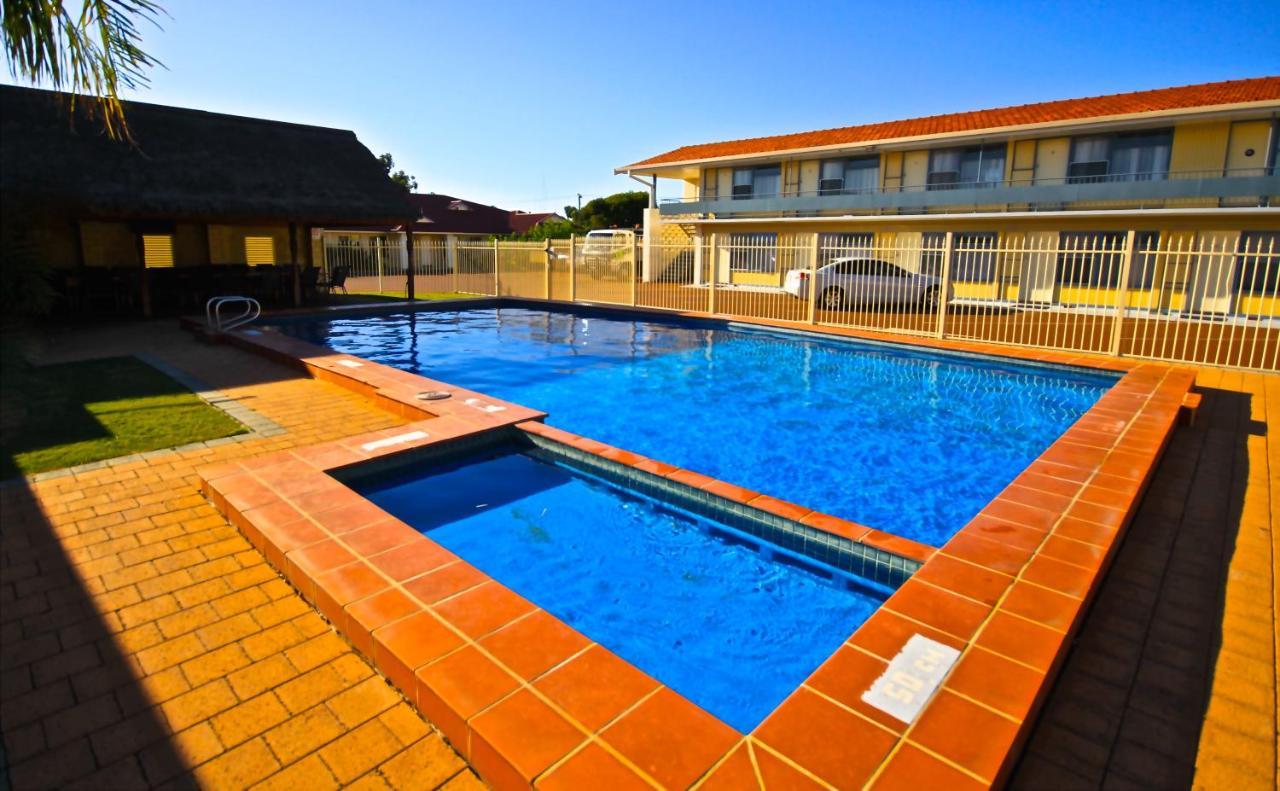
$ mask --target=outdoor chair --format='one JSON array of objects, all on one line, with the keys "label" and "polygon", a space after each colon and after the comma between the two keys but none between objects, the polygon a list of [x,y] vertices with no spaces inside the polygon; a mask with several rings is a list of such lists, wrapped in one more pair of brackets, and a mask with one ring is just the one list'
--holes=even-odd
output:
[{"label": "outdoor chair", "polygon": [[317,281],[317,288],[325,291],[326,294],[331,294],[336,290],[340,289],[344,294],[348,293],[345,284],[345,282],[348,276],[350,267],[346,265],[335,266],[328,276]]}]

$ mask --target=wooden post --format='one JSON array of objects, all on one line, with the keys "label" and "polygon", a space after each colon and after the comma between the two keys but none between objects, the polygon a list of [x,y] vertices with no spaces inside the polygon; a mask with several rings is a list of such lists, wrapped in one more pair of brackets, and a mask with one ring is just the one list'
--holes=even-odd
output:
[{"label": "wooden post", "polygon": [[152,318],[152,305],[148,273],[145,263],[145,251],[143,237],[141,231],[135,231],[138,262],[140,267],[139,296],[144,318]]},{"label": "wooden post", "polygon": [[293,303],[295,307],[301,306],[302,302],[301,274],[298,260],[297,237],[297,226],[296,222],[289,222],[289,233],[290,258],[292,273],[292,283]]},{"label": "wooden post", "polygon": [[405,222],[406,279],[406,298],[409,302],[415,300],[415,284],[413,254],[413,233],[412,229],[414,221]]}]

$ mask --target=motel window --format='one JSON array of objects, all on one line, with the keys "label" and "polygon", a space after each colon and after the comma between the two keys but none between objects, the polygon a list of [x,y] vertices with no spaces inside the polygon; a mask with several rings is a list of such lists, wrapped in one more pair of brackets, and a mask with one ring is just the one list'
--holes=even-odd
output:
[{"label": "motel window", "polygon": [[854,194],[872,192],[878,188],[879,156],[873,155],[822,161],[820,168],[819,193],[823,195],[836,194]]},{"label": "motel window", "polygon": [[276,263],[274,244],[273,238],[269,236],[245,236],[245,262],[250,265],[270,265]]},{"label": "motel window", "polygon": [[776,197],[781,193],[781,165],[772,165],[763,167],[735,169],[733,173],[733,199],[763,198]]},{"label": "motel window", "polygon": [[966,188],[993,187],[1003,182],[1007,149],[1007,144],[992,144],[965,148],[931,150],[927,180],[927,188],[931,190]]},{"label": "motel window", "polygon": [[1113,135],[1079,137],[1073,139],[1068,170],[1068,183],[1088,183],[1110,181],[1131,181],[1162,180],[1167,177],[1172,141],[1172,129]]},{"label": "motel window", "polygon": [[173,242],[173,236],[169,234],[143,234],[142,238],[143,254],[143,263],[146,268],[170,268],[174,267]]},{"label": "motel window", "polygon": [[952,268],[951,279],[957,282],[980,283],[989,283],[995,280],[996,270],[996,250],[999,236],[993,232],[970,232],[968,233],[955,233],[953,237]]},{"label": "motel window", "polygon": [[704,169],[702,172],[702,185],[700,198],[704,199],[715,199],[718,195],[718,171],[715,169]]},{"label": "motel window", "polygon": [[738,233],[729,235],[728,243],[729,249],[729,265],[731,271],[758,273],[773,273],[777,271],[777,233]]},{"label": "motel window", "polygon": [[827,232],[819,234],[818,243],[818,266],[823,266],[836,259],[857,254],[870,254],[874,243],[873,233],[849,233]]},{"label": "motel window", "polygon": [[1244,232],[1240,237],[1237,261],[1238,273],[1237,277],[1238,291],[1243,294],[1264,295],[1280,295],[1280,232]]},{"label": "motel window", "polygon": [[[1118,288],[1123,267],[1127,233],[1121,232],[1073,232],[1060,234],[1057,268],[1060,285],[1111,288]],[[1135,234],[1135,253],[1130,270],[1128,288],[1149,289],[1153,283],[1156,255],[1154,251],[1158,245],[1158,232],[1144,231]]]}]

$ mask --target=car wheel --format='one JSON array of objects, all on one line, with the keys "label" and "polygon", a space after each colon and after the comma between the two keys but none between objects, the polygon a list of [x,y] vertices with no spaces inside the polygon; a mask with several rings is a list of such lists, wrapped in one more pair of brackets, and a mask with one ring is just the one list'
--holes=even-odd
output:
[{"label": "car wheel", "polygon": [[838,310],[843,306],[845,301],[844,294],[841,288],[835,286],[831,286],[822,291],[820,297],[820,304],[823,309],[828,310]]},{"label": "car wheel", "polygon": [[940,288],[936,286],[926,289],[921,298],[921,306],[926,309],[931,310],[936,310],[939,304],[940,292]]}]

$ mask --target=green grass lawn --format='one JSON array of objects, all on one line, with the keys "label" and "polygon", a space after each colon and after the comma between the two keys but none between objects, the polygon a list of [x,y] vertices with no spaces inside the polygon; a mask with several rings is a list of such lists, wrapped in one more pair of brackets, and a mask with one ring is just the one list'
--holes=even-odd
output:
[{"label": "green grass lawn", "polygon": [[11,348],[0,351],[3,370],[0,386],[0,479],[62,468],[119,456],[244,433],[246,429],[232,418],[208,404],[168,376],[133,357],[112,358],[33,368]]}]

